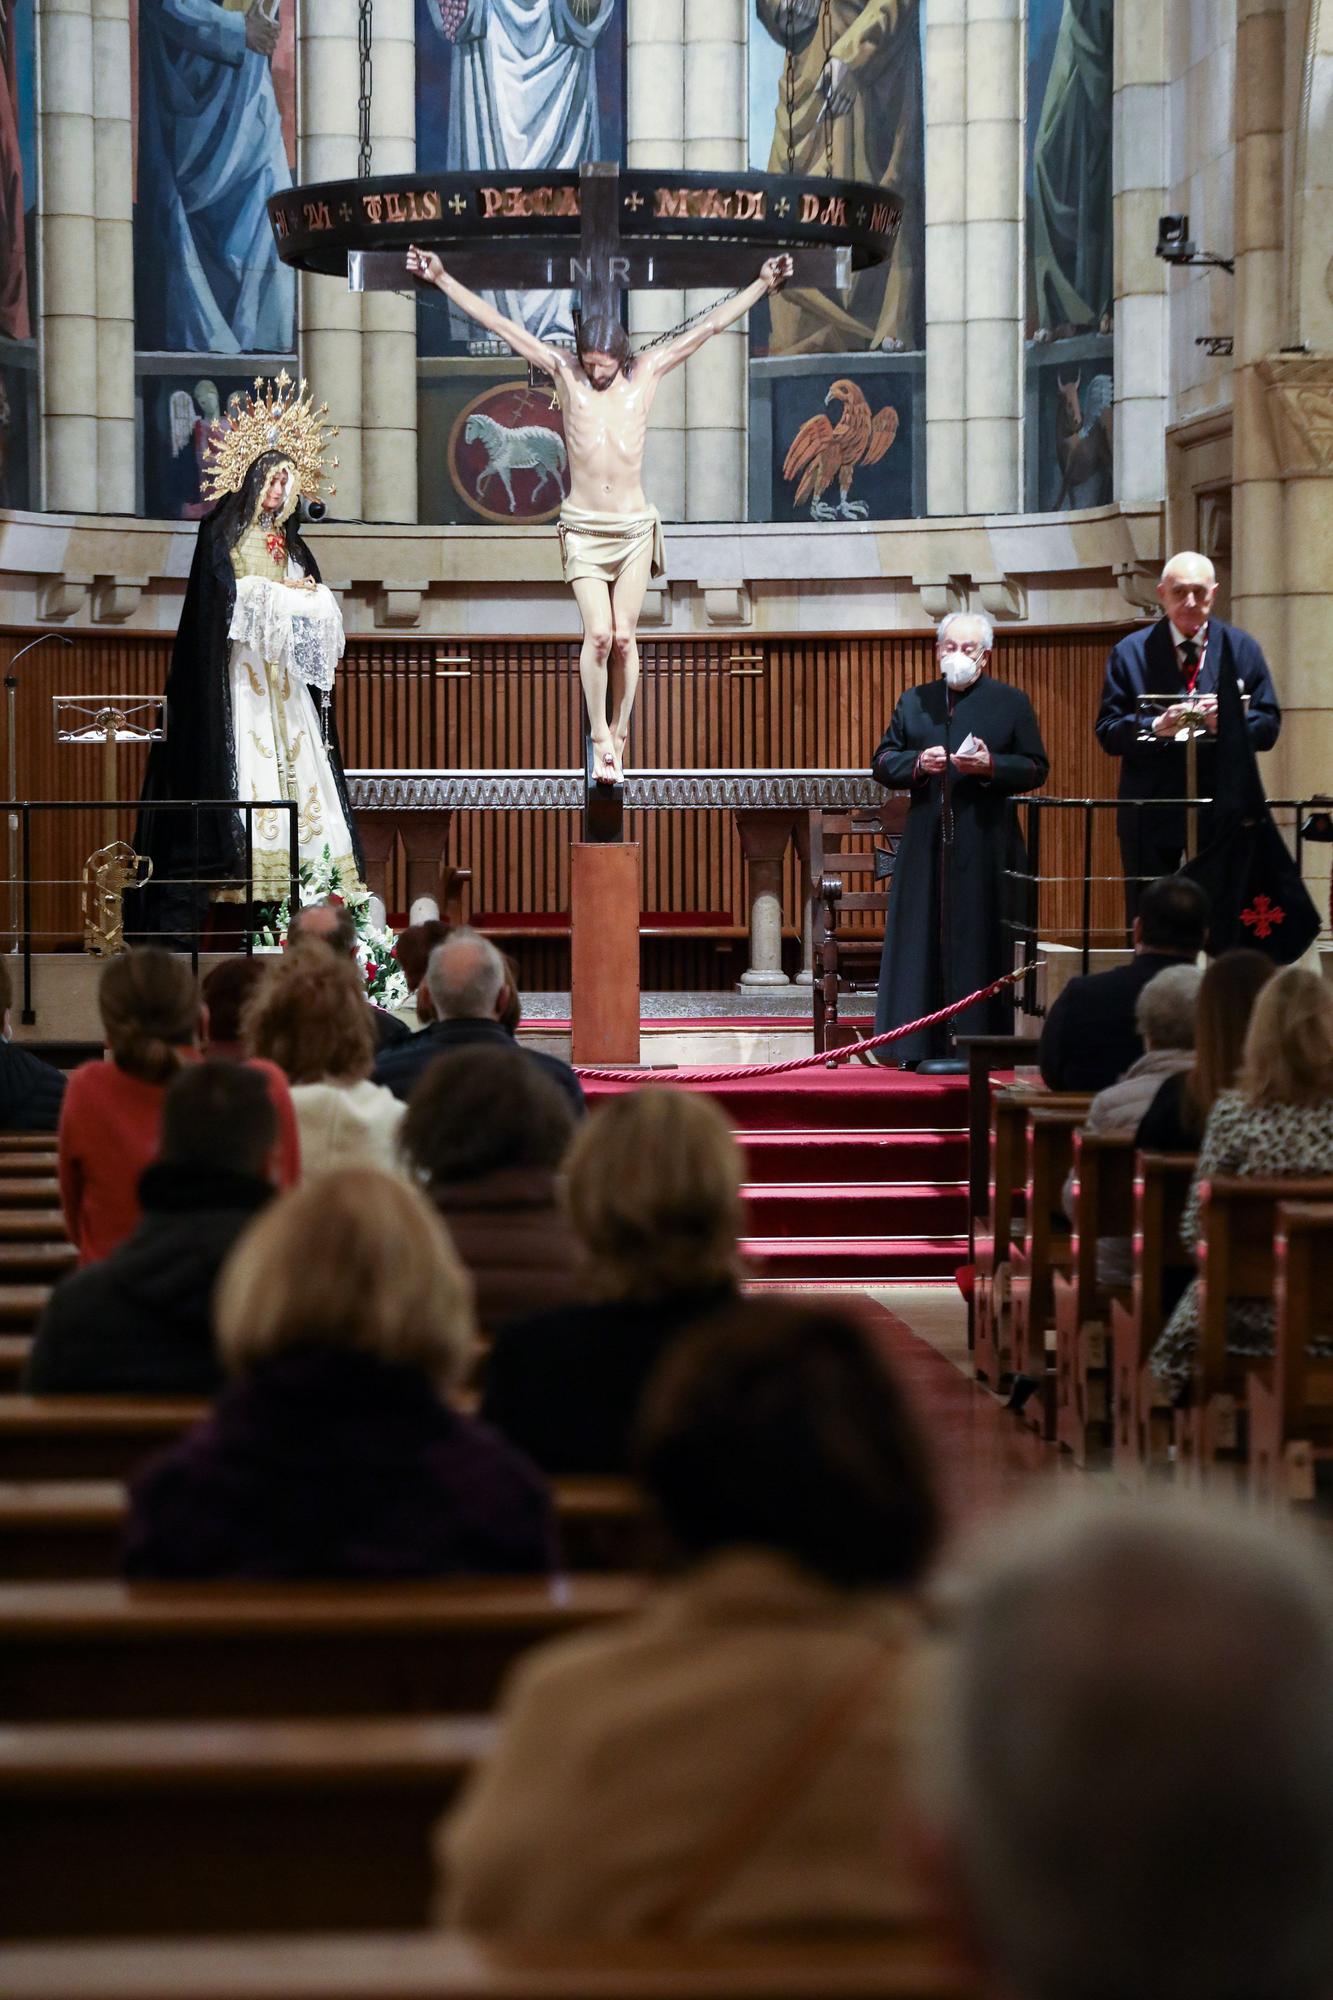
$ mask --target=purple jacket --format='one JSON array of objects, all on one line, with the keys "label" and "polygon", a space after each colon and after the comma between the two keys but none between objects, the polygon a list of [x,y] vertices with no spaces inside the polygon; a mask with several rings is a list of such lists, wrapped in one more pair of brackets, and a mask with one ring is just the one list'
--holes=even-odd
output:
[{"label": "purple jacket", "polygon": [[223,1392],[211,1415],[143,1470],[134,1482],[122,1566],[129,1576],[172,1578],[378,1578],[547,1573],[559,1564],[554,1514],[546,1481],[526,1457],[490,1428],[447,1407],[424,1372],[344,1350],[310,1344],[266,1359]]}]

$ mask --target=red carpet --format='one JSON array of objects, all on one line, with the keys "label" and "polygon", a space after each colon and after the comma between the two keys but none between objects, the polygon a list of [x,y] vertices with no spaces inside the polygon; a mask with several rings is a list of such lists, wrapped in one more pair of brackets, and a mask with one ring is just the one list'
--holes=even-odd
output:
[{"label": "red carpet", "polygon": [[[716,1084],[686,1068],[672,1073],[671,1084],[712,1094],[726,1112],[747,1155],[747,1254],[755,1276],[788,1283],[843,1279],[863,1283],[949,1277],[966,1256],[966,1083],[962,1078],[933,1078],[846,1065]],[[584,1086],[591,1101],[631,1086],[588,1083]]]}]

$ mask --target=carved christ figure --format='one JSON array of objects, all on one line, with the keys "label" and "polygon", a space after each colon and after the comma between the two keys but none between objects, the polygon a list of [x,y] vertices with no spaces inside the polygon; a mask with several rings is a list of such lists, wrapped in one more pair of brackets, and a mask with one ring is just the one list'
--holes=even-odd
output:
[{"label": "carved christ figure", "polygon": [[442,291],[452,304],[552,377],[563,416],[571,487],[558,521],[565,575],[573,590],[583,625],[580,671],[594,749],[594,772],[598,783],[619,783],[639,674],[637,621],[648,582],[666,573],[660,515],[643,494],[642,473],[648,415],[660,381],[714,335],[744,317],[764,294],[779,291],[793,271],[789,256],[767,259],[754,282],[665,346],[634,358],[623,325],[610,316],[582,320],[576,356],[547,343],[504,315],[446,271],[438,255],[412,247],[406,265],[413,277]]}]

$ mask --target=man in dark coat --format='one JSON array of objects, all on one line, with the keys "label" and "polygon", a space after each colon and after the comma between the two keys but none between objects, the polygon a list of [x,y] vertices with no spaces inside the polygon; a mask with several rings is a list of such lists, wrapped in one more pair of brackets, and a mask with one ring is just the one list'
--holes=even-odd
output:
[{"label": "man in dark coat", "polygon": [[[488,939],[467,927],[458,927],[432,952],[425,977],[436,1019],[401,1045],[381,1050],[372,1079],[407,1101],[415,1084],[437,1056],[464,1047],[490,1046],[514,1050],[516,1041],[502,1023],[511,998],[504,957]],[[586,1103],[577,1075],[567,1063],[544,1051],[520,1049],[524,1059],[542,1068],[565,1094],[577,1118],[586,1114]]]},{"label": "man in dark coat", "polygon": [[1193,963],[1208,941],[1208,899],[1198,885],[1182,874],[1156,880],[1144,888],[1133,930],[1135,953],[1129,963],[1069,981],[1050,1008],[1040,1036],[1038,1059],[1043,1080],[1052,1091],[1097,1092],[1118,1080],[1145,1051],[1135,1018],[1139,993],[1159,972],[1173,965]]},{"label": "man in dark coat", "polygon": [[[936,643],[942,677],[905,692],[871,764],[873,777],[887,788],[911,790],[911,804],[890,891],[876,1015],[876,1033],[882,1033],[981,988],[1012,967],[1014,938],[1004,919],[1021,908],[1021,884],[1015,877],[1027,864],[1008,798],[1044,784],[1049,767],[1037,720],[1025,693],[993,679],[984,671],[994,644],[993,627],[980,615],[959,613],[942,620]],[[1012,1031],[1013,993],[1006,991],[954,1017],[954,1034],[1006,1033]],[[946,1054],[948,1030],[942,1025],[887,1046],[880,1060],[909,1064]]]},{"label": "man in dark coat", "polygon": [[[1212,562],[1196,552],[1181,552],[1167,562],[1156,590],[1166,616],[1118,641],[1108,659],[1095,733],[1102,749],[1122,762],[1117,796],[1123,801],[1182,800],[1187,796],[1186,747],[1178,738],[1193,707],[1204,733],[1197,742],[1198,797],[1213,798],[1216,746],[1218,669],[1227,649],[1248,704],[1246,724],[1255,751],[1272,748],[1281,730],[1281,711],[1263,650],[1252,636],[1210,615],[1218,588]],[[1185,848],[1186,808],[1165,804],[1123,807],[1116,816],[1126,884],[1127,925],[1132,928],[1144,883],[1179,869]],[[1141,696],[1158,696],[1157,718],[1148,732],[1139,713]],[[1205,847],[1210,836],[1207,813],[1201,813],[1198,846]]]},{"label": "man in dark coat", "polygon": [[273,1194],[277,1120],[267,1081],[259,1071],[243,1064],[212,1061],[185,1066],[164,1099],[160,1156],[139,1181],[144,1218],[130,1238],[104,1260],[71,1274],[55,1291],[40,1320],[22,1384],[29,1393],[211,1396],[222,1381],[211,1326],[211,1297],[218,1272],[240,1235]]},{"label": "man in dark coat", "polygon": [[65,1072],[9,1041],[12,989],[8,965],[0,956],[0,1097],[0,1132],[56,1133],[66,1086]]}]

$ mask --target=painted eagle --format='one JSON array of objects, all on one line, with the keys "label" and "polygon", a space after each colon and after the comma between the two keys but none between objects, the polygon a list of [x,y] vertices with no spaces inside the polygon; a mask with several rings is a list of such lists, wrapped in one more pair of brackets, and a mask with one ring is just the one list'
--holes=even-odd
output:
[{"label": "painted eagle", "polygon": [[[811,499],[811,519],[824,521],[866,518],[869,507],[848,497],[857,466],[875,464],[892,446],[900,423],[896,409],[886,404],[872,415],[867,399],[859,387],[846,377],[833,381],[825,397],[825,405],[838,400],[843,411],[835,426],[826,416],[818,414],[806,420],[795,434],[784,460],[783,477],[789,482],[800,477],[793,503],[798,506]],[[836,478],[841,492],[837,505],[830,505],[822,497]]]}]

